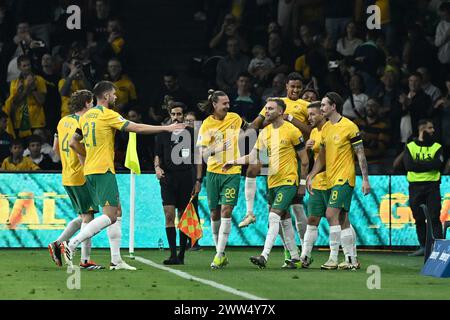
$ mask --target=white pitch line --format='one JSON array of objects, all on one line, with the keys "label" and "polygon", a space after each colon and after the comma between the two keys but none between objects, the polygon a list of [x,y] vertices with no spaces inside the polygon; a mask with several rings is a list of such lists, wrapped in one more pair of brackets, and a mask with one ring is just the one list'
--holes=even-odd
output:
[{"label": "white pitch line", "polygon": [[185,272],[167,267],[156,263],[150,260],[141,257],[135,256],[135,260],[139,261],[147,265],[166,271],[170,272],[182,278],[199,282],[213,287],[220,290],[252,300],[267,300],[266,298],[262,298],[243,291],[240,291],[231,287],[223,285],[219,283],[213,281],[200,278],[191,275]]}]

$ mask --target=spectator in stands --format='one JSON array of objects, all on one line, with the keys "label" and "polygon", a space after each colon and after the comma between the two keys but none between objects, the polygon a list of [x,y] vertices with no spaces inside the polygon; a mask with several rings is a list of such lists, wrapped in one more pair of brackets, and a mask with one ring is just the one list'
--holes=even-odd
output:
[{"label": "spectator in stands", "polygon": [[291,71],[292,67],[290,67],[292,64],[291,59],[292,61],[292,57],[287,49],[283,44],[282,38],[280,33],[276,32],[270,32],[268,40],[268,57],[274,62],[275,66],[270,73],[270,77],[278,73],[283,73],[287,74]]},{"label": "spectator in stands", "polygon": [[122,114],[126,113],[128,108],[129,108],[135,104],[137,99],[136,89],[134,83],[130,80],[128,76],[122,73],[122,65],[119,59],[114,58],[109,60],[108,65],[108,70],[105,81],[106,80],[113,82],[116,87],[116,95],[117,97],[114,110]]},{"label": "spectator in stands", "polygon": [[249,62],[249,58],[245,55],[240,53],[238,45],[238,40],[235,38],[230,38],[227,42],[227,55],[223,59],[218,62],[216,71],[216,83],[219,89],[227,93],[231,93],[235,86],[236,81],[239,74],[244,71],[248,69]]},{"label": "spectator in stands", "polygon": [[336,48],[338,53],[345,57],[352,57],[357,47],[361,45],[364,42],[356,36],[357,32],[356,26],[355,22],[351,21],[345,26],[345,33],[343,37],[338,40]]},{"label": "spectator in stands", "polygon": [[440,111],[440,119],[442,143],[444,150],[444,157],[449,159],[450,155],[450,74],[448,74],[445,83],[446,89],[446,93],[439,99],[438,99],[434,105],[434,109]]},{"label": "spectator in stands", "polygon": [[220,55],[224,56],[227,52],[229,55],[228,44],[229,39],[236,39],[237,43],[237,47],[238,51],[243,52],[248,52],[248,46],[247,42],[245,38],[242,34],[240,30],[240,25],[238,20],[231,14],[227,14],[224,19],[224,21],[219,32],[212,38],[209,44],[209,47],[214,55]]},{"label": "spectator in stands", "polygon": [[418,131],[417,132],[418,122],[421,119],[429,118],[432,110],[431,105],[431,98],[422,90],[422,77],[420,73],[415,72],[409,76],[408,81],[409,93],[402,93],[399,98],[399,101],[402,106],[402,116],[400,126],[401,142],[405,144],[412,133],[414,137],[417,137]]},{"label": "spectator in stands", "polygon": [[238,77],[237,83],[237,88],[235,93],[230,96],[230,112],[234,112],[238,114],[245,120],[249,122],[253,121],[257,116],[261,108],[261,104],[259,100],[256,95],[252,93],[252,80],[251,75],[247,72],[242,72]]},{"label": "spectator in stands", "polygon": [[378,70],[385,65],[385,56],[383,52],[376,46],[377,32],[374,30],[368,30],[366,37],[366,42],[362,44],[355,50],[354,57],[356,70],[362,75],[366,88],[366,93],[371,95],[373,91],[376,87],[378,83],[377,79],[378,77]]},{"label": "spectator in stands", "polygon": [[422,88],[427,95],[429,95],[433,104],[436,102],[439,97],[441,97],[441,93],[440,89],[433,84],[431,82],[431,77],[430,73],[428,69],[424,67],[417,68],[417,72],[421,74],[422,76]]},{"label": "spectator in stands", "polygon": [[313,51],[315,46],[311,29],[308,26],[302,25],[299,30],[300,36],[298,47],[298,55],[295,60],[294,67],[295,71],[301,74],[306,81],[310,81],[312,77],[311,73],[311,69],[307,62],[307,57],[309,53]]},{"label": "spectator in stands", "polygon": [[9,61],[7,73],[7,82],[11,82],[13,80],[18,78],[20,74],[20,70],[18,67],[17,60],[19,56],[23,55],[27,55],[30,59],[31,67],[35,69],[39,69],[41,56],[46,52],[46,48],[45,44],[42,40],[32,37],[30,32],[30,28],[28,22],[20,22],[17,26],[17,32],[13,39],[13,42],[9,51],[13,53],[10,61]]},{"label": "spectator in stands", "polygon": [[50,47],[50,40],[51,24],[54,17],[53,15],[54,11],[54,5],[56,1],[17,1],[16,11],[17,21],[28,21],[30,26],[30,31],[35,37],[40,39],[44,42],[47,47]]},{"label": "spectator in stands", "polygon": [[325,26],[326,32],[331,38],[332,43],[335,45],[340,35],[344,34],[345,28],[352,18],[354,10],[352,1],[345,1],[325,0]]},{"label": "spectator in stands", "polygon": [[252,48],[253,58],[250,63],[248,67],[248,72],[255,78],[258,83],[265,84],[271,71],[275,66],[271,59],[267,57],[267,53],[266,48],[260,45],[256,45]]},{"label": "spectator in stands", "polygon": [[369,174],[386,174],[385,166],[383,164],[383,158],[385,155],[390,142],[389,131],[389,127],[387,122],[379,117],[378,112],[380,106],[376,99],[370,98],[365,105],[365,116],[362,118],[357,118],[355,121],[359,128],[364,145],[364,149],[367,161],[369,165]]},{"label": "spectator in stands", "polygon": [[389,121],[391,140],[394,148],[398,151],[401,146],[398,142],[400,137],[400,120],[402,116],[402,106],[399,101],[401,91],[399,87],[397,74],[392,70],[386,69],[381,79],[382,81],[381,85],[374,91],[374,96],[380,103],[380,109],[378,113],[381,119],[384,119]]},{"label": "spectator in stands", "polygon": [[19,78],[12,81],[10,88],[10,95],[5,104],[5,111],[11,119],[15,131],[18,137],[25,137],[32,134],[31,129],[42,128],[46,126],[46,122],[44,110],[45,98],[47,91],[45,80],[32,72],[30,58],[26,56],[20,56],[17,61],[19,70],[21,71]]},{"label": "spectator in stands", "polygon": [[437,26],[435,36],[434,43],[438,50],[438,58],[443,67],[441,70],[443,75],[450,73],[450,2],[442,2],[439,8],[439,13],[441,20]]},{"label": "spectator in stands", "polygon": [[110,8],[108,0],[96,0],[95,3],[95,16],[91,18],[88,22],[87,40],[88,48],[96,47],[99,41],[103,41],[107,40],[108,36],[107,26],[108,20],[110,17]]},{"label": "spectator in stands", "polygon": [[2,161],[9,156],[10,152],[10,146],[13,139],[10,135],[6,132],[8,115],[4,112],[0,110],[0,162],[4,162]]},{"label": "spectator in stands", "polygon": [[359,118],[364,119],[365,117],[366,104],[368,100],[368,96],[364,92],[364,81],[362,77],[358,74],[354,74],[350,79],[349,86],[351,92],[349,96],[344,103],[343,110],[342,114],[346,117],[352,120]]},{"label": "spectator in stands", "polygon": [[310,102],[319,101],[319,93],[313,88],[307,88],[303,90],[301,97],[301,99],[305,100]]},{"label": "spectator in stands", "polygon": [[195,122],[197,121],[197,117],[195,112],[194,111],[190,111],[185,114],[184,121],[188,127],[195,128]]},{"label": "spectator in stands", "polygon": [[272,87],[268,88],[263,91],[261,100],[264,101],[271,97],[285,97],[286,95],[286,75],[282,73],[279,73],[273,78],[272,83]]},{"label": "spectator in stands", "polygon": [[47,88],[47,92],[45,100],[45,109],[46,127],[52,132],[56,132],[56,128],[58,123],[61,118],[61,98],[58,89],[58,82],[60,78],[58,74],[55,71],[55,67],[53,58],[48,52],[42,56],[41,63],[41,68],[39,74],[46,82]]},{"label": "spectator in stands", "polygon": [[23,157],[23,141],[20,139],[16,139],[11,142],[10,149],[10,156],[3,160],[1,167],[1,170],[10,171],[24,171],[39,170],[40,168],[28,157]]},{"label": "spectator in stands", "polygon": [[[58,154],[54,151],[51,144],[50,145],[51,140],[50,135],[51,135],[48,129],[37,129],[33,131],[33,135],[40,137],[41,145],[41,153],[42,153],[49,156],[53,162],[59,164],[60,162],[60,158]],[[29,156],[31,152],[27,147],[23,153],[24,156]]]},{"label": "spectator in stands", "polygon": [[53,162],[49,155],[41,152],[42,141],[40,137],[41,136],[33,135],[28,138],[28,149],[30,153],[29,158],[42,170],[53,170],[60,169],[61,166]]},{"label": "spectator in stands", "polygon": [[70,114],[69,103],[71,94],[78,90],[84,89],[91,90],[92,86],[85,74],[83,70],[83,67],[79,59],[75,58],[71,58],[69,67],[71,72],[64,78],[59,81],[58,86],[61,97],[61,118],[69,114]]},{"label": "spectator in stands", "polygon": [[153,101],[148,111],[149,118],[152,124],[160,124],[164,119],[168,117],[167,105],[168,101],[176,101],[184,103],[187,106],[192,106],[192,98],[188,91],[181,86],[179,82],[177,72],[170,70],[164,73],[163,78],[163,84],[154,97]]},{"label": "spectator in stands", "polygon": [[435,66],[436,56],[435,51],[431,43],[426,39],[423,28],[417,24],[412,24],[408,29],[408,37],[403,47],[402,57],[403,67],[403,72],[408,73],[414,72],[420,67],[425,67],[433,73]]}]

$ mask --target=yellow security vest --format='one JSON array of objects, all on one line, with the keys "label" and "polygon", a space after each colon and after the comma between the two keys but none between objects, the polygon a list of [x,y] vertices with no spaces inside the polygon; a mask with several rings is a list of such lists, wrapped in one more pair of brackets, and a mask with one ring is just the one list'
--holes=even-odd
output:
[{"label": "yellow security vest", "polygon": [[[408,142],[407,147],[413,160],[416,161],[420,160],[421,161],[429,161],[433,160],[437,152],[441,146],[440,144],[436,142],[431,146],[428,147],[424,146],[420,146],[415,143],[415,141],[413,141],[409,143]],[[419,172],[407,171],[407,180],[410,182],[418,182],[435,181],[439,181],[440,177],[440,170],[434,170],[426,172]]]}]

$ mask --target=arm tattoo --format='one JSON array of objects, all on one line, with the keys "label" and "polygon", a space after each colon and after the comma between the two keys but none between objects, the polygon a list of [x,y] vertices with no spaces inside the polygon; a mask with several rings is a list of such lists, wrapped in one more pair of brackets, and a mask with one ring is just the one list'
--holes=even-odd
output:
[{"label": "arm tattoo", "polygon": [[361,142],[360,144],[353,146],[353,148],[357,156],[362,175],[364,178],[368,178],[368,166],[365,155],[364,150],[363,144]]}]

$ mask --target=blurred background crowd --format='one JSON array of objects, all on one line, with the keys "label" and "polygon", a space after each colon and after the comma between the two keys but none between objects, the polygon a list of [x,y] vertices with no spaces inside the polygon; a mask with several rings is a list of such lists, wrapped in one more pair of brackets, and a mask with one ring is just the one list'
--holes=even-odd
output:
[{"label": "blurred background crowd", "polygon": [[[231,99],[231,111],[239,114],[250,123],[263,107],[266,97],[286,96],[285,79],[290,72],[298,72],[303,80],[303,98],[310,101],[319,100],[327,91],[336,91],[345,98],[343,115],[357,123],[361,130],[371,174],[404,173],[400,165],[394,166],[395,160],[407,142],[417,134],[417,123],[421,118],[433,119],[436,140],[444,146],[448,174],[450,169],[450,1],[432,0],[156,0],[152,1],[88,0],[77,1],[61,0],[0,0],[0,162],[2,170],[59,170],[59,157],[51,150],[58,120],[69,113],[69,96],[78,89],[92,89],[96,82],[106,79],[118,86],[115,110],[131,121],[155,124],[166,123],[169,119],[168,109],[175,102],[185,103],[188,123],[206,118],[196,105],[207,98],[207,90],[211,88],[225,91]],[[143,170],[153,171],[153,136],[138,137],[138,152]],[[67,7],[73,3],[81,7],[81,30],[67,30]],[[116,168],[123,168],[128,135],[116,133]],[[381,12],[381,29],[367,30],[367,7],[376,4]]]}]

